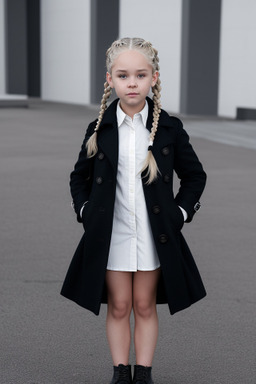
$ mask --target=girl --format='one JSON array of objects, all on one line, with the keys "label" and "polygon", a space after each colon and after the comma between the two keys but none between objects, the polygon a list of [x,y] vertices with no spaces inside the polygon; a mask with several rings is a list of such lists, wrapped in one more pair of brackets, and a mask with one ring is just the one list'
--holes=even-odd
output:
[{"label": "girl", "polygon": [[[73,258],[61,291],[63,295],[98,315],[101,303],[108,303],[106,326],[107,335],[114,366],[114,372],[111,384],[152,384],[151,368],[158,335],[158,323],[156,303],[168,303],[171,315],[204,297],[206,293],[198,271],[189,249],[180,231],[185,221],[189,223],[200,206],[199,199],[205,186],[206,175],[192,147],[179,119],[169,116],[161,107],[158,51],[149,42],[138,38],[124,38],[113,43],[106,53],[106,81],[98,119],[89,125],[70,182],[73,205],[78,221],[83,223],[84,233]],[[134,341],[136,357],[133,380],[129,363],[130,343],[131,339],[130,318],[132,309],[135,317]],[[180,179],[180,188],[175,198],[172,187],[174,169]],[[106,104],[113,87],[118,97],[108,108]],[[153,93],[153,101],[147,96],[151,88]]]}]

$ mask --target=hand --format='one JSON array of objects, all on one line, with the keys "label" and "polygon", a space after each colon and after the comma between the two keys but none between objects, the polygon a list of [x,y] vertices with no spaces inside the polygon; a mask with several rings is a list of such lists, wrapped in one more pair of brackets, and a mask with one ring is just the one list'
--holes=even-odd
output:
[{"label": "hand", "polygon": [[182,213],[184,218],[184,222],[187,220],[188,216],[187,212],[181,207],[179,206],[180,209]]}]

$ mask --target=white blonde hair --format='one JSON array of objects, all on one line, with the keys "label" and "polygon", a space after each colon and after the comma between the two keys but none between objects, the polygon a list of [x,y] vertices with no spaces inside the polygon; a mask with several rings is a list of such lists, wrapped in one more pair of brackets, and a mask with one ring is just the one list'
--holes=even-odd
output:
[{"label": "white blonde hair", "polygon": [[[122,51],[129,50],[136,50],[144,54],[152,68],[153,73],[159,72],[159,64],[158,51],[153,47],[151,43],[140,38],[125,38],[114,41],[110,47],[106,52],[106,64],[107,70],[110,74],[115,60]],[[146,171],[145,177],[148,177],[147,185],[148,184],[152,183],[157,177],[159,170],[152,152],[152,148],[156,132],[157,132],[159,118],[161,111],[160,93],[161,89],[161,83],[158,76],[156,83],[152,88],[154,108],[153,109],[153,121],[149,139],[148,154],[140,173]],[[97,141],[97,133],[105,111],[107,108],[107,101],[111,94],[112,89],[106,81],[104,84],[104,91],[101,103],[99,115],[94,131],[94,132],[86,144],[88,157],[94,157],[98,150]]]}]

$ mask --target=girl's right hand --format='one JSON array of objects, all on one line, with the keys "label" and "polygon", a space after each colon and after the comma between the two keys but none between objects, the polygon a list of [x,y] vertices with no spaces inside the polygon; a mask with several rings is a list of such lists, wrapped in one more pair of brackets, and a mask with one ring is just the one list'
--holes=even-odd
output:
[{"label": "girl's right hand", "polygon": [[80,211],[80,215],[81,217],[84,229],[85,231],[86,227],[85,223],[86,221],[86,213],[88,206],[88,201],[84,203]]}]

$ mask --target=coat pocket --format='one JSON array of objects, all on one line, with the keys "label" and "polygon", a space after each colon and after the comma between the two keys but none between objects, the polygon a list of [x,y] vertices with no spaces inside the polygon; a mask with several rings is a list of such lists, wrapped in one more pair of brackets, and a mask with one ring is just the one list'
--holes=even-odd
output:
[{"label": "coat pocket", "polygon": [[90,202],[89,200],[84,206],[82,213],[82,222],[84,229],[85,231],[88,223],[88,213]]},{"label": "coat pocket", "polygon": [[174,202],[171,209],[172,211],[172,221],[174,226],[177,231],[181,231],[182,227],[183,229],[184,221],[184,217],[182,212],[178,205]]}]

